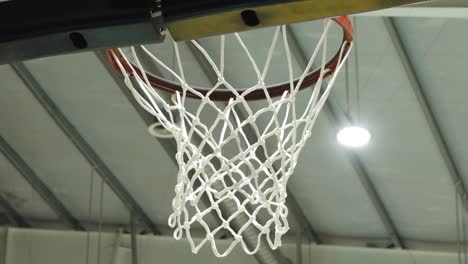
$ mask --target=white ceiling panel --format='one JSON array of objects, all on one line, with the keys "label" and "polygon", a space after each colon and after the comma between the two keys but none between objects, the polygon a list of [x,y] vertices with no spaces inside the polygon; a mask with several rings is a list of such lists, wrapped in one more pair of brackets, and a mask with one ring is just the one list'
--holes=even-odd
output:
[{"label": "white ceiling panel", "polygon": [[23,177],[3,155],[0,155],[0,193],[10,204],[14,208],[23,216],[26,218],[39,219],[56,220],[57,218],[55,214],[34,190]]},{"label": "white ceiling panel", "polygon": [[[451,240],[455,239],[453,196],[453,188],[448,171],[444,164],[410,83],[381,18],[359,18],[357,46],[359,53],[360,104],[357,103],[354,62],[354,55],[350,61],[350,75],[352,76],[350,85],[352,117],[357,120],[359,110],[361,115],[360,124],[368,128],[373,136],[371,143],[368,147],[356,151],[362,158],[373,181],[397,227],[403,237],[420,240]],[[346,109],[346,95],[342,77],[341,84],[337,86],[333,99],[340,103],[342,109]],[[429,32],[422,36],[421,42],[428,38]]]},{"label": "white ceiling panel", "polygon": [[[88,220],[88,203],[91,167],[69,140],[56,125],[9,66],[1,66],[0,71],[2,82],[2,95],[0,99],[1,110],[0,114],[2,135],[36,173],[39,177],[77,218]],[[105,219],[111,222],[115,219],[126,217],[124,208],[112,193],[107,190],[104,197],[107,207]],[[55,219],[54,214],[47,217],[47,213],[43,212],[40,216],[46,218],[41,220]],[[5,184],[9,185],[8,179],[15,180],[13,175],[5,179]]]},{"label": "white ceiling panel", "polygon": [[[350,61],[351,116],[372,132],[372,140],[369,146],[354,151],[362,161],[384,204],[402,237],[408,239],[446,242],[456,240],[454,190],[449,173],[438,150],[426,120],[381,17],[357,17],[357,32],[359,59],[360,100],[358,105],[355,81],[354,52]],[[168,217],[172,211],[171,205],[178,171],[171,158],[154,138],[149,135],[143,122],[94,53],[82,53],[30,61],[25,64],[40,84],[138,202],[157,224],[166,226]],[[325,110],[316,124],[312,137],[301,154],[297,169],[288,184],[313,227],[320,233],[334,236],[366,238],[385,238],[389,235],[343,148],[336,141],[336,125]],[[468,147],[466,117],[468,113],[468,73],[468,34],[464,34],[468,25],[468,20],[417,18],[397,18],[396,24],[408,53],[451,151],[463,177],[468,182]],[[0,69],[2,95],[0,99],[0,132],[79,219],[87,220],[91,167],[88,163],[37,102],[10,67],[3,65]],[[5,193],[22,214],[28,217],[55,220],[55,216],[4,158],[0,160],[0,192]],[[240,87],[249,87],[258,81],[248,58],[232,36],[226,39],[228,47],[225,78]],[[241,34],[262,70],[274,30],[270,28]],[[312,53],[322,27],[322,23],[312,22],[290,26],[306,56]],[[196,84],[207,86],[210,81],[186,44],[179,44],[186,76]],[[106,187],[104,209],[105,222],[124,223],[128,221],[128,213],[119,200]],[[280,38],[267,82],[274,83],[286,81],[284,52]],[[338,79],[330,99],[342,115],[347,107],[344,73]],[[172,67],[176,67],[173,47],[169,40],[163,45],[149,47]],[[211,37],[200,41],[218,63],[220,43]],[[335,27],[331,33],[329,55],[334,52],[341,40],[341,32]],[[93,219],[97,219],[97,200],[99,196],[99,179],[96,174],[94,184]],[[302,92],[297,102],[300,107],[306,103],[311,90]],[[299,63],[293,62],[295,74],[301,73]],[[213,119],[217,115],[203,114],[205,119]],[[190,100],[190,107],[195,108],[198,102]],[[265,102],[252,103],[254,108]],[[163,72],[168,80],[173,77]]]},{"label": "white ceiling panel", "polygon": [[175,165],[154,138],[150,136],[143,122],[98,59],[93,53],[85,53],[31,61],[27,63],[28,67],[49,95],[89,143],[101,157],[123,184],[155,222],[165,225],[170,212],[177,172]]}]

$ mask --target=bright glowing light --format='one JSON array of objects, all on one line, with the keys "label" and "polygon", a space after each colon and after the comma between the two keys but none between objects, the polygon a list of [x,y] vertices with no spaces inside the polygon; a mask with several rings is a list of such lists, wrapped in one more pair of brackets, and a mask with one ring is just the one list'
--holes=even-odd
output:
[{"label": "bright glowing light", "polygon": [[371,134],[368,130],[361,127],[353,126],[355,127],[348,127],[344,128],[338,132],[337,137],[338,142],[343,145],[348,147],[359,148],[357,147],[362,147],[368,144],[371,138]]}]

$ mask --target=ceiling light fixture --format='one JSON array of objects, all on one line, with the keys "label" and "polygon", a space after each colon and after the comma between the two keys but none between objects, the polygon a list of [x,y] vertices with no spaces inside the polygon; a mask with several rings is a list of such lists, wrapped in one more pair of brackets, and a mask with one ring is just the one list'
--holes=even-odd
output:
[{"label": "ceiling light fixture", "polygon": [[353,126],[349,126],[351,127],[346,127],[340,130],[337,135],[337,139],[340,144],[349,147],[357,148],[365,146],[370,142],[371,136],[370,132],[366,129],[361,127]]},{"label": "ceiling light fixture", "polygon": [[[371,139],[371,133],[367,129],[362,127],[354,124],[343,128],[337,133],[337,139],[340,144],[348,147],[357,148],[362,147],[368,145]],[[360,90],[359,77],[359,72],[358,53],[357,44],[356,41],[354,45],[355,59],[356,85],[356,100],[357,124],[359,124],[360,120],[360,95],[359,88]],[[351,99],[349,85],[349,66],[347,61],[345,66],[346,74],[346,78],[345,82],[346,88],[346,116],[352,123]],[[354,24],[355,28],[357,27],[356,18],[354,18]]]}]

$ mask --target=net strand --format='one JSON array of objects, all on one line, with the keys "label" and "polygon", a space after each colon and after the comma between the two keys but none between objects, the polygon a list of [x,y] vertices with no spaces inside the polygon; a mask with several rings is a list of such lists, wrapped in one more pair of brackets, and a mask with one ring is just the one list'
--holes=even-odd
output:
[{"label": "net strand", "polygon": [[[174,237],[181,240],[184,234],[195,254],[208,243],[217,257],[225,257],[239,244],[247,254],[255,254],[260,248],[263,238],[273,250],[281,246],[281,237],[289,230],[288,209],[285,205],[287,194],[286,185],[297,164],[298,158],[306,142],[311,136],[311,131],[349,52],[345,53],[345,43],[341,47],[338,64],[334,72],[326,69],[327,57],[327,36],[330,26],[330,20],[325,21],[323,33],[305,68],[296,82],[286,26],[279,26],[274,31],[263,69],[259,67],[246,43],[239,34],[234,34],[235,41],[231,45],[238,45],[246,56],[258,82],[241,93],[225,78],[226,64],[226,36],[220,36],[218,65],[207,50],[197,41],[192,41],[193,46],[200,52],[218,78],[213,87],[202,93],[188,84],[179,45],[174,42],[175,66],[179,74],[146,48],[141,46],[143,53],[157,65],[168,72],[183,89],[174,93],[171,100],[165,100],[160,92],[152,87],[145,70],[133,46],[127,56],[123,56],[124,63],[120,62],[116,54],[112,54],[119,68],[124,74],[125,82],[140,106],[160,120],[161,125],[171,133],[177,142],[178,151],[176,157],[179,167],[172,206],[173,212],[169,219],[169,225],[174,228]],[[277,98],[271,98],[265,81],[270,71],[274,55],[280,46],[284,50],[290,88]],[[320,77],[302,111],[296,102],[301,87],[321,52]],[[209,98],[212,93],[221,87],[234,94],[226,105],[218,105]],[[244,99],[248,94],[259,90],[265,93],[264,107],[255,107]],[[215,237],[220,234],[230,234],[232,238],[228,246],[222,249],[216,242]],[[189,93],[199,98],[200,102],[195,110],[189,109],[187,97]],[[192,237],[191,229],[196,226],[207,232],[205,237],[197,240]],[[207,121],[203,114],[209,110],[216,118]],[[221,224],[212,227],[209,220],[214,216]],[[331,75],[330,81],[324,86],[323,77]],[[127,74],[122,64],[129,65],[131,74]],[[234,148],[237,154],[229,154],[228,148]],[[202,203],[203,196],[209,201],[208,205]],[[282,45],[278,45],[282,37]]]}]

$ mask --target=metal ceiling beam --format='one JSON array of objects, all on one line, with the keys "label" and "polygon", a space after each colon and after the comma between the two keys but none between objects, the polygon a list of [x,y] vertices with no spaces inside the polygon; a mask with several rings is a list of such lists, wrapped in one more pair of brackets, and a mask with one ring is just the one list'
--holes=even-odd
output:
[{"label": "metal ceiling beam", "polygon": [[50,189],[39,177],[32,169],[12,147],[8,143],[1,135],[0,138],[0,150],[4,155],[29,184],[40,196],[56,214],[60,218],[70,227],[75,230],[83,231],[85,229],[75,217],[71,213],[57,197],[53,193]]},{"label": "metal ceiling beam", "polygon": [[445,136],[440,125],[437,121],[433,108],[432,108],[421,81],[416,73],[414,65],[411,60],[408,52],[402,41],[401,36],[395,24],[394,19],[390,18],[383,18],[385,25],[405,71],[410,82],[414,94],[418,101],[420,107],[423,113],[430,132],[443,159],[444,163],[447,168],[452,181],[455,187],[461,196],[464,208],[468,211],[468,194],[465,183],[459,168],[456,163],[453,155],[450,149]]},{"label": "metal ceiling beam", "polygon": [[[298,223],[298,227],[303,228],[304,234],[308,241],[318,244],[323,244],[318,234],[315,230],[313,226],[307,218],[295,196],[288,186],[287,188],[287,195],[286,204],[292,214]],[[218,78],[216,74],[212,69],[208,62],[200,52],[198,48],[190,42],[186,42],[190,51],[200,66],[205,75],[213,87],[217,82]],[[257,142],[258,140],[255,133],[253,128],[250,125],[245,127],[246,132],[249,142]],[[236,111],[241,119],[248,119],[244,117],[245,113],[238,108]],[[263,161],[268,160],[261,151],[259,159]],[[273,169],[278,170],[278,167]]]},{"label": "metal ceiling beam", "polygon": [[11,225],[16,226],[8,217],[8,216],[1,211],[2,209],[0,204],[0,227],[3,226],[7,225]]},{"label": "metal ceiling beam", "polygon": [[0,193],[0,207],[8,220],[11,224],[17,227],[26,228],[28,228],[32,226],[21,216],[4,196],[4,195]]},{"label": "metal ceiling beam", "polygon": [[[364,188],[379,216],[386,230],[396,247],[404,249],[406,248],[404,243],[400,236],[397,228],[374,184],[363,162],[357,153],[349,149],[344,148],[343,150],[350,161]],[[300,45],[296,36],[289,26],[288,28],[288,39],[291,52],[299,64],[301,68],[305,69],[308,63],[307,58],[303,49]],[[330,97],[325,105],[324,109],[328,114],[328,116],[336,131],[342,128],[346,124],[350,123],[345,116],[337,111]]]},{"label": "metal ceiling beam", "polygon": [[68,137],[75,146],[95,169],[101,177],[127,208],[131,212],[135,213],[146,227],[155,235],[159,235],[160,232],[147,214],[131,195],[110,169],[98,155],[88,142],[84,139],[75,127],[66,117],[63,113],[47,94],[40,84],[26,67],[23,63],[10,64],[11,66],[37,100],[61,129]]}]

